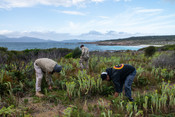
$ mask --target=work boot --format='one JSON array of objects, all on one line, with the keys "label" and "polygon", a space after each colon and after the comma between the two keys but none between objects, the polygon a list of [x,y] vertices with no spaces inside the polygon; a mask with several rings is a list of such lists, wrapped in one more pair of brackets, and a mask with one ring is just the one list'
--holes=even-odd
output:
[{"label": "work boot", "polygon": [[36,92],[36,96],[39,97],[44,97],[44,94],[40,93],[41,92]]}]

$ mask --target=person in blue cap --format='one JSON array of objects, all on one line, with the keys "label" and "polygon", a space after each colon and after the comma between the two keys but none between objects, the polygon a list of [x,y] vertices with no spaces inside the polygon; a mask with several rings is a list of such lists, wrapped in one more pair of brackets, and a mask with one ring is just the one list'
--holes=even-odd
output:
[{"label": "person in blue cap", "polygon": [[111,68],[107,68],[106,71],[107,72],[102,72],[101,75],[102,80],[111,81],[114,83],[115,88],[115,92],[114,96],[117,97],[118,97],[119,93],[121,93],[123,89],[123,85],[124,85],[125,91],[125,95],[130,101],[134,101],[132,97],[131,96],[131,86],[133,82],[134,78],[136,74],[136,70],[133,66],[126,64],[118,64],[120,65],[115,65],[115,66]]},{"label": "person in blue cap", "polygon": [[34,66],[36,74],[36,96],[41,97],[42,97],[45,95],[40,92],[41,90],[41,83],[43,76],[44,73],[45,75],[45,77],[47,82],[49,86],[49,89],[52,89],[52,85],[53,83],[52,78],[52,74],[55,72],[60,72],[62,70],[62,66],[58,65],[57,62],[54,61],[54,60],[47,58],[41,58],[37,59],[34,63]]}]

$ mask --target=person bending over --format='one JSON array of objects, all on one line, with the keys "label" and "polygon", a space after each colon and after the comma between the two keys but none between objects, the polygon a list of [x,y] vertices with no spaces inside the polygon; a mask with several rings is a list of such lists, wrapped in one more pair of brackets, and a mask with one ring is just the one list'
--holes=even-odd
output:
[{"label": "person bending over", "polygon": [[134,101],[132,97],[131,96],[131,86],[133,82],[134,78],[136,74],[136,70],[133,66],[126,64],[118,64],[120,65],[115,65],[115,66],[111,68],[107,68],[106,71],[107,72],[102,72],[101,75],[102,80],[112,81],[114,84],[115,88],[115,92],[114,96],[117,97],[118,97],[119,93],[121,93],[123,89],[123,85],[124,85],[125,91],[125,95],[130,101]]}]

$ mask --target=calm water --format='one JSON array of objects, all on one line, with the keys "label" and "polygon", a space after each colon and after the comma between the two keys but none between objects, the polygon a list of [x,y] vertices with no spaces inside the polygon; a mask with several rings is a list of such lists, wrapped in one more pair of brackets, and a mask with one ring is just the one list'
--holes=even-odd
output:
[{"label": "calm water", "polygon": [[[80,46],[82,44],[75,43],[71,43],[55,42],[0,42],[0,47],[7,47],[9,51],[10,50],[18,50],[33,49],[38,48],[36,49],[40,49],[57,48],[66,48],[73,49]],[[93,44],[84,44],[85,46],[89,48],[90,51],[98,51],[115,50],[137,50],[143,47],[139,46],[105,46]]]}]

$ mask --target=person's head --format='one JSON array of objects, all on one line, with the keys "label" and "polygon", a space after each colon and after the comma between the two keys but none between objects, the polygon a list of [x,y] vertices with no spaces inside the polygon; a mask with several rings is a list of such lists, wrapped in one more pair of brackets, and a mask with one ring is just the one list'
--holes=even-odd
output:
[{"label": "person's head", "polygon": [[56,64],[53,70],[53,72],[60,72],[62,70],[62,66],[61,66],[57,64]]},{"label": "person's head", "polygon": [[101,75],[102,80],[106,80],[109,81],[110,79],[108,74],[106,73],[108,72],[102,72]]},{"label": "person's head", "polygon": [[84,47],[84,45],[81,45],[80,48]]}]

